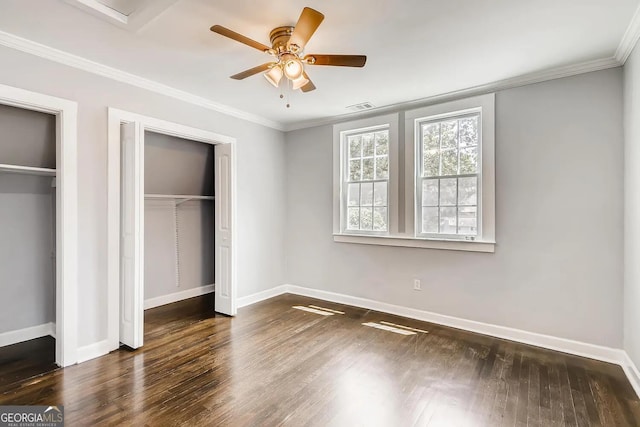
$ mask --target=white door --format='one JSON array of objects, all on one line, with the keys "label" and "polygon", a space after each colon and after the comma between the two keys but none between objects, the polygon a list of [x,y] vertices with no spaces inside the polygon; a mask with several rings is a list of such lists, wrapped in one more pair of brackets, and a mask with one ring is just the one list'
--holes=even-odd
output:
[{"label": "white door", "polygon": [[232,203],[235,189],[234,162],[233,152],[234,144],[216,144],[215,149],[215,263],[215,311],[221,313],[232,316],[236,314],[236,296],[234,256],[235,246],[234,231],[235,223]]},{"label": "white door", "polygon": [[120,343],[134,349],[143,345],[143,297],[144,271],[143,267],[144,217],[144,190],[143,186],[144,168],[143,164],[144,154],[144,133],[140,124],[134,123],[121,124],[121,244],[120,283]]}]

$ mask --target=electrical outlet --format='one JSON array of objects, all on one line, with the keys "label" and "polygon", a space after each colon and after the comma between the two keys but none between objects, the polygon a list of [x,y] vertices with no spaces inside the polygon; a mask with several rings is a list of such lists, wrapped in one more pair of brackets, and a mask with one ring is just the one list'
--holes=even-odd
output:
[{"label": "electrical outlet", "polygon": [[421,281],[418,279],[414,279],[414,285],[413,289],[416,290],[420,291],[421,289]]}]

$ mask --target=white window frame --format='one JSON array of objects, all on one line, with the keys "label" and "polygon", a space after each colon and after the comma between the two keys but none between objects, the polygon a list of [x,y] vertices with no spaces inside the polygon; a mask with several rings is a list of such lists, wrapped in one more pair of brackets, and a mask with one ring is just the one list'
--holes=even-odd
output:
[{"label": "white window frame", "polygon": [[[398,170],[398,114],[392,114],[335,125],[334,134],[334,222],[334,235],[382,237],[397,233],[398,225],[398,192],[397,181],[399,175]],[[347,230],[347,196],[346,179],[348,172],[348,156],[347,137],[356,134],[382,130],[388,128],[389,136],[389,148],[388,152],[389,166],[389,174],[387,192],[387,231]]]},{"label": "white window frame", "polygon": [[[408,192],[405,201],[405,213],[406,233],[426,242],[446,242],[450,248],[460,250],[494,252],[495,248],[495,93],[484,95],[428,106],[405,112],[405,180]],[[420,125],[427,121],[443,119],[449,117],[454,117],[475,112],[480,112],[480,133],[479,137],[478,170],[479,188],[477,205],[478,209],[478,235],[472,240],[467,240],[461,236],[440,236],[433,234],[425,235],[421,234],[418,227],[420,210],[418,205],[420,198],[418,194],[419,153],[417,140],[420,134]]]},{"label": "white window frame", "polygon": [[[415,109],[403,112],[337,124],[333,128],[333,192],[334,200],[333,235],[335,242],[403,247],[408,247],[493,253],[495,248],[495,95],[492,93]],[[422,236],[416,233],[417,203],[417,174],[416,137],[416,121],[473,110],[481,110],[479,157],[478,233],[474,240],[466,240],[449,236]],[[371,233],[346,231],[343,203],[346,204],[346,196],[343,192],[345,154],[343,141],[345,133],[379,126],[389,124],[389,177],[388,198],[389,232],[382,235],[375,235]],[[404,119],[404,130],[403,159],[399,158],[399,121]],[[399,194],[404,194],[404,204],[399,206]],[[398,179],[403,172],[404,184]],[[405,219],[401,225],[399,218]]]}]

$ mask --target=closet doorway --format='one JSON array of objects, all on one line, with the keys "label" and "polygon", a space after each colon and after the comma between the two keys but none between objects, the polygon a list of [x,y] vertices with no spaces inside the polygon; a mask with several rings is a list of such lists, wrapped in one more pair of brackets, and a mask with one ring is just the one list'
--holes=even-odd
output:
[{"label": "closet doorway", "polygon": [[234,139],[202,130],[109,108],[109,300],[108,305],[110,350],[115,350],[122,344],[133,349],[143,346],[144,326],[144,309],[211,292],[215,287],[215,311],[227,315],[236,315],[235,254],[235,180]]},{"label": "closet doorway", "polygon": [[0,217],[4,230],[0,245],[6,265],[0,268],[3,295],[0,299],[7,305],[1,310],[6,317],[1,322],[0,345],[4,346],[21,343],[50,335],[55,341],[55,355],[52,359],[57,366],[65,367],[77,363],[77,336],[78,332],[77,311],[77,160],[76,156],[77,120],[77,106],[75,102],[0,84],[0,113],[5,115],[0,160],[0,195],[2,206]]}]

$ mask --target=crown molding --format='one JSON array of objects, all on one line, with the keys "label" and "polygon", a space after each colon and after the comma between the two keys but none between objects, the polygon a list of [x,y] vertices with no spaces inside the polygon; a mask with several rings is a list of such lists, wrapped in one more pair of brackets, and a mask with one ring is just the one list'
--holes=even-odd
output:
[{"label": "crown molding", "polygon": [[624,34],[615,54],[615,59],[623,66],[635,47],[640,37],[640,5],[636,10]]},{"label": "crown molding", "polygon": [[1,45],[82,70],[166,96],[227,115],[282,131],[284,130],[283,126],[279,123],[257,115],[243,111],[173,87],[148,79],[60,50],[5,32],[0,31],[0,45]]},{"label": "crown molding", "polygon": [[137,87],[227,115],[268,127],[277,130],[286,132],[376,115],[419,107],[464,97],[503,90],[527,85],[622,66],[640,37],[640,7],[636,12],[614,57],[589,61],[571,65],[544,70],[465,89],[390,105],[361,112],[344,114],[287,124],[283,124],[258,115],[246,112],[176,88],[57,49],[0,30],[0,45],[14,49]]},{"label": "crown molding", "polygon": [[622,65],[615,57],[593,60],[571,65],[544,70],[469,88],[432,96],[372,109],[361,112],[344,114],[285,125],[284,130],[286,132],[345,121],[416,108],[466,97],[473,96],[553,80],[606,69],[618,67]]}]

